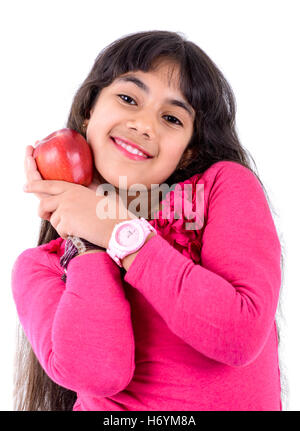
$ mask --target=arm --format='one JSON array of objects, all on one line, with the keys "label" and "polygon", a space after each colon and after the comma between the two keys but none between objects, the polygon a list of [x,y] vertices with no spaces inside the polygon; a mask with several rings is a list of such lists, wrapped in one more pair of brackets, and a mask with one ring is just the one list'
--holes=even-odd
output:
[{"label": "arm", "polygon": [[[171,246],[162,236],[157,235],[150,239],[139,251],[132,262],[125,276],[125,280],[141,292],[163,318],[174,333],[195,349],[210,358],[232,366],[243,366],[253,361],[261,351],[273,326],[278,300],[281,281],[280,256],[280,244],[269,208],[260,183],[249,170],[235,163],[228,163],[219,170],[211,188],[208,198],[207,222],[202,236],[201,266],[196,264]],[[204,187],[204,193],[209,193]]]},{"label": "arm", "polygon": [[47,253],[38,247],[26,250],[17,258],[12,271],[12,288],[19,318],[25,333],[41,365],[49,377],[58,384],[76,392],[83,392],[98,396],[110,396],[122,390],[131,380],[134,370],[134,341],[131,322],[130,306],[125,297],[119,270],[106,253],[91,253],[73,258],[68,267],[68,275],[66,284],[61,281],[59,273],[51,259],[57,259],[54,255]]}]

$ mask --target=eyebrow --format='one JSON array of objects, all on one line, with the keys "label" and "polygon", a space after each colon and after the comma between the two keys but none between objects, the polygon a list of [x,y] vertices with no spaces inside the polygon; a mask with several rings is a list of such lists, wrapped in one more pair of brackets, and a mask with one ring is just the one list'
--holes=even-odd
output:
[{"label": "eyebrow", "polygon": [[[123,81],[128,82],[132,82],[148,94],[150,93],[150,88],[143,82],[138,78],[133,75],[127,75],[117,79],[116,82]],[[172,105],[180,107],[187,111],[191,118],[193,118],[193,112],[189,105],[184,102],[184,101],[176,99],[170,98],[168,98],[164,101]]]}]

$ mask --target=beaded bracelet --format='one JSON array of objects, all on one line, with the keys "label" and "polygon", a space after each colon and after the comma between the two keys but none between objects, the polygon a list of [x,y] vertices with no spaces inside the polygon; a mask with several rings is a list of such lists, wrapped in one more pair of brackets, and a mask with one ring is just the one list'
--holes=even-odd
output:
[{"label": "beaded bracelet", "polygon": [[82,238],[74,236],[68,236],[65,245],[65,250],[64,254],[60,257],[60,264],[64,269],[64,273],[61,278],[65,283],[66,281],[67,268],[71,259],[80,254],[85,252],[89,250],[101,250],[106,251],[103,247],[98,246]]}]

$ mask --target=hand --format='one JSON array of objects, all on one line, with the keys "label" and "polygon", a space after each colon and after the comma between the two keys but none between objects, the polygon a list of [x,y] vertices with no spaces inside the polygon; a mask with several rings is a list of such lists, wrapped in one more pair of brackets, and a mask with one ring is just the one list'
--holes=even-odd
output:
[{"label": "hand", "polygon": [[97,217],[96,209],[98,202],[102,199],[108,199],[104,196],[97,196],[94,191],[84,186],[64,181],[50,180],[35,180],[28,183],[26,192],[38,194],[44,193],[49,196],[40,199],[38,214],[41,218],[48,220],[61,237],[65,239],[70,235],[76,236],[84,239],[101,247],[107,248],[108,244],[113,228],[120,220],[111,219],[109,218],[101,219]]},{"label": "hand", "polygon": [[[32,155],[34,150],[34,146],[28,145],[30,146],[26,146],[25,152],[24,167],[26,182],[26,183],[37,180],[42,180],[42,178],[37,168],[35,160]],[[35,193],[36,197],[40,199],[48,196],[50,195],[43,193]]]},{"label": "hand", "polygon": [[[43,179],[38,170],[35,160],[33,157],[34,146],[28,145],[25,150],[25,154],[24,167],[25,173],[26,183],[36,180],[41,180]],[[93,180],[91,184],[87,187],[92,190],[96,191],[99,185],[105,181],[94,167],[93,176]],[[34,193],[39,199],[50,195],[43,193]]]},{"label": "hand", "polygon": [[[112,219],[110,218],[102,219],[97,216],[96,209],[98,202],[103,199],[107,200],[107,196],[96,196],[96,190],[102,178],[95,170],[92,184],[88,187],[64,181],[50,180],[43,180],[37,169],[36,163],[32,156],[33,146],[26,146],[26,156],[30,158],[27,166],[25,160],[25,170],[27,182],[27,188],[26,192],[33,193],[37,196],[40,201],[38,211],[38,215],[42,218],[48,220],[61,237],[66,240],[69,235],[77,236],[106,249],[113,229],[116,224],[125,220],[126,218],[118,219],[120,218]],[[116,213],[118,217],[118,213],[119,204],[117,198],[116,203],[117,209]],[[128,219],[132,220],[133,216],[129,217],[128,211]],[[123,206],[122,215],[124,210]]]}]

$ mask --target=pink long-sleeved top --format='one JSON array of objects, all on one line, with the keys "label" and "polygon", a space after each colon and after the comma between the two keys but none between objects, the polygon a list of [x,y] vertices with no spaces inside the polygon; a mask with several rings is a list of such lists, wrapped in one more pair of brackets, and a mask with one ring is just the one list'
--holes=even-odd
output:
[{"label": "pink long-sleeved top", "polygon": [[278,342],[275,318],[281,283],[281,249],[274,222],[261,185],[252,172],[238,163],[226,161],[215,163],[203,173],[195,176],[188,183],[204,185],[204,224],[202,228],[185,234],[181,221],[173,220],[173,224],[151,220],[159,232],[142,247],[125,275],[106,252],[74,257],[69,263],[66,284],[61,279],[63,272],[58,260],[64,251],[65,240],[59,238],[47,244],[25,250],[16,259],[12,272],[12,289],[20,322],[42,367],[54,382],[77,393],[77,398],[73,410],[123,411],[246,410],[281,410],[280,373],[278,362]]}]

